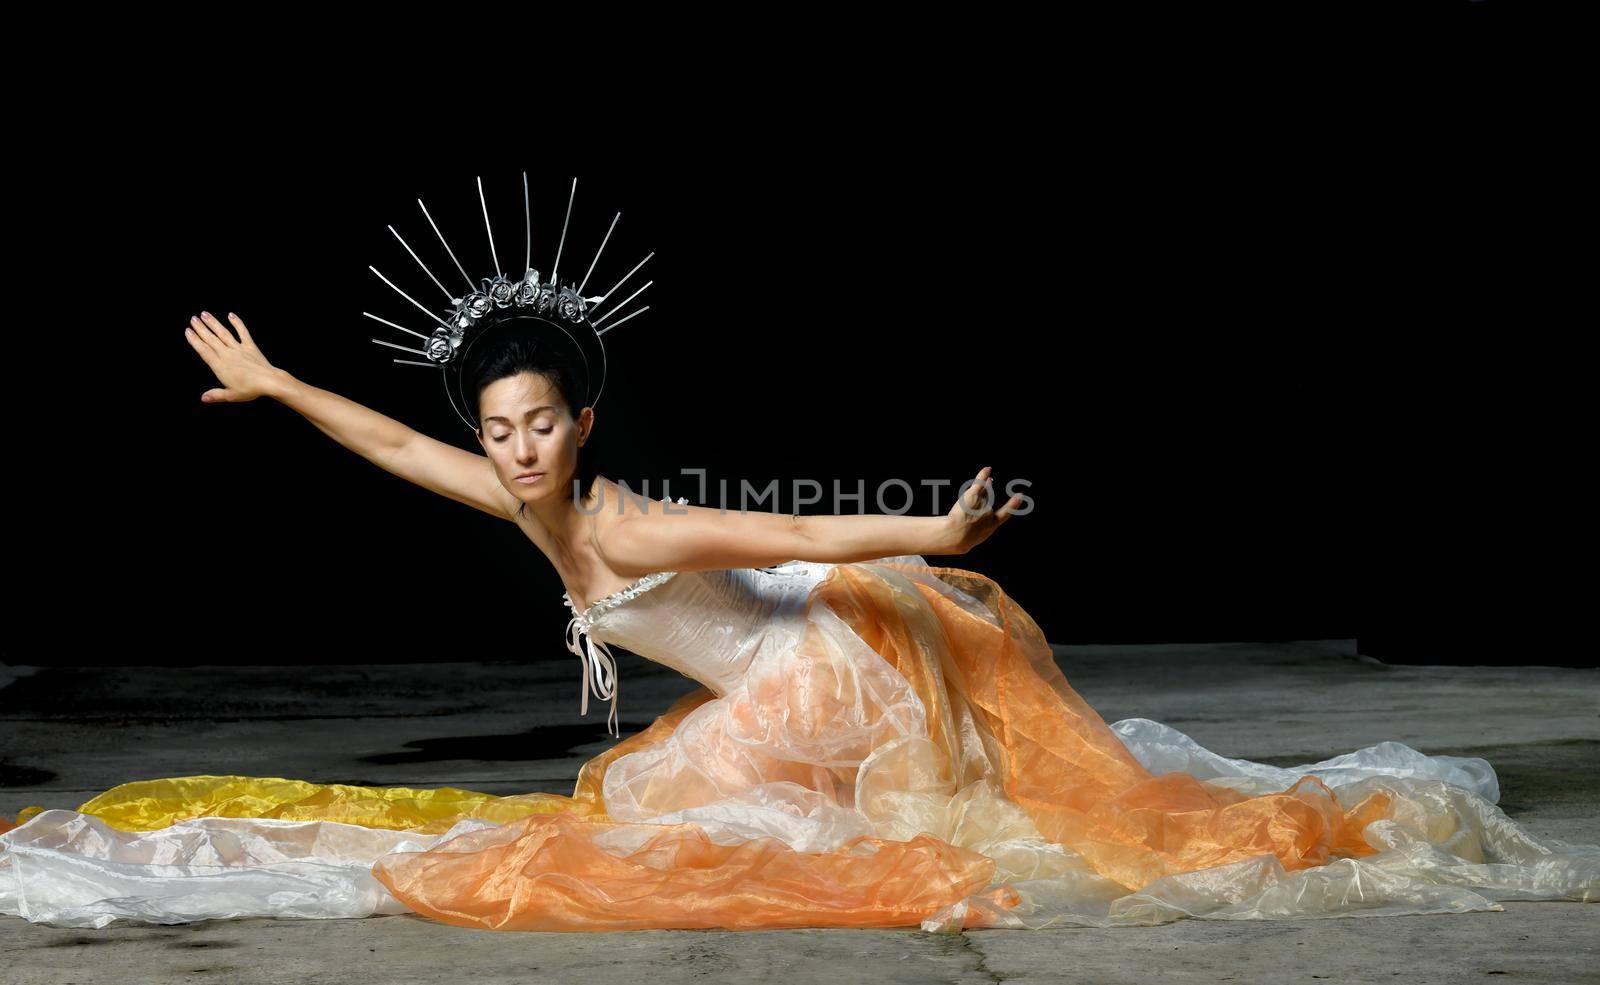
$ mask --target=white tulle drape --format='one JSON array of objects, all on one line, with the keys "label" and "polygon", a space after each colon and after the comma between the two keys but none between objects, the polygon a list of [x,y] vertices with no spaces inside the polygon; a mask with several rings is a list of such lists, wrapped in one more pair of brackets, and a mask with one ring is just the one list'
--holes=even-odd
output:
[{"label": "white tulle drape", "polygon": [[63,927],[102,928],[119,919],[141,923],[168,924],[243,917],[348,918],[408,912],[369,871],[375,859],[388,853],[426,850],[467,831],[494,826],[490,821],[464,820],[443,834],[420,835],[334,822],[207,817],[185,820],[152,832],[126,832],[111,827],[93,816],[66,810],[48,810],[0,837],[0,912],[38,923]]},{"label": "white tulle drape", "polygon": [[1302,775],[1320,776],[1347,809],[1380,789],[1394,798],[1388,816],[1366,825],[1362,835],[1378,852],[1367,857],[1338,859],[1321,866],[1290,872],[1272,855],[1165,877],[1133,893],[1097,874],[1067,848],[1040,843],[1019,810],[1015,830],[1023,835],[1005,842],[970,845],[1000,861],[993,885],[1010,884],[1022,898],[1020,905],[1003,909],[974,896],[924,920],[924,930],[943,931],[973,924],[973,911],[982,910],[987,926],[1021,929],[1079,926],[1105,927],[1154,925],[1186,918],[1232,920],[1378,916],[1500,910],[1499,901],[1534,900],[1600,901],[1600,846],[1534,836],[1498,808],[1498,777],[1485,759],[1425,754],[1400,742],[1384,742],[1314,763],[1282,768],[1218,755],[1171,726],[1142,718],[1121,720],[1110,726],[1151,773],[1179,771],[1256,796],[1283,790]]}]

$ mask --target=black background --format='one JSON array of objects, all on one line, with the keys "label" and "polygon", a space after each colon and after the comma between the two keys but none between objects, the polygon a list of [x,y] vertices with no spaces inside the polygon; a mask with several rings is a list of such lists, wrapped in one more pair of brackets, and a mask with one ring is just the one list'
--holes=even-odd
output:
[{"label": "black background", "polygon": [[[50,205],[34,260],[67,259],[107,300],[48,330],[73,333],[80,356],[31,377],[17,432],[62,479],[47,499],[16,511],[17,581],[3,660],[22,663],[264,663],[565,658],[560,579],[517,528],[426,492],[350,454],[281,404],[204,405],[213,378],[181,334],[191,312],[239,313],[275,364],[435,436],[477,450],[428,369],[396,366],[371,337],[408,341],[361,311],[427,330],[423,316],[366,269],[371,263],[425,304],[441,299],[385,226],[392,223],[450,288],[461,283],[415,202],[421,196],[474,279],[492,268],[475,179],[482,176],[503,269],[521,268],[523,169],[533,190],[533,265],[549,267],[572,177],[579,179],[562,269],[583,270],[616,210],[623,215],[590,286],[605,288],[649,251],[650,311],[606,335],[611,361],[595,432],[608,477],[712,506],[684,468],[761,486],[794,481],[965,480],[988,464],[1000,483],[1025,479],[1034,506],[966,557],[934,559],[995,577],[1058,643],[1359,638],[1362,650],[1389,661],[1574,663],[1573,654],[1535,657],[1422,601],[1437,476],[1450,442],[1430,354],[1498,314],[1475,256],[1506,191],[1447,165],[1471,137],[1447,103],[1424,115],[1316,87],[1285,94],[1233,73],[1194,90],[1175,72],[1146,93],[1099,99],[1051,87],[1043,69],[999,102],[957,100],[958,89],[885,90],[841,108],[794,101],[766,113],[650,91],[580,109],[575,132],[494,121],[495,110],[409,104],[411,130],[307,105],[269,137],[266,103],[171,103],[139,123],[142,140],[79,138],[75,167],[43,170],[17,188]],[[919,486],[918,513],[951,505]]]}]

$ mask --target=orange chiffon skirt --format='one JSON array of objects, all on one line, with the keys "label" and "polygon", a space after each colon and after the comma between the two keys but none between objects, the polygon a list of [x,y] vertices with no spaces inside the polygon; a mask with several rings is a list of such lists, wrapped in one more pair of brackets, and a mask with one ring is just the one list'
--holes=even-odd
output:
[{"label": "orange chiffon skirt", "polygon": [[971,571],[892,560],[835,566],[813,591],[800,644],[752,663],[744,686],[718,697],[702,687],[684,696],[651,725],[584,764],[573,793],[497,797],[456,789],[369,788],[244,777],[191,777],[124,783],[80,809],[119,829],[147,831],[199,816],[326,821],[438,834],[471,817],[491,821],[421,851],[395,851],[372,860],[371,874],[417,913],[460,926],[502,930],[935,926],[945,929],[992,925],[1021,899],[1012,882],[1055,878],[1105,901],[1170,876],[1247,860],[1270,861],[1289,872],[1377,852],[1361,832],[1389,809],[1391,798],[1381,788],[1346,806],[1315,776],[1256,797],[1182,773],[1152,775],[1066,681],[1037,625],[993,580]]}]

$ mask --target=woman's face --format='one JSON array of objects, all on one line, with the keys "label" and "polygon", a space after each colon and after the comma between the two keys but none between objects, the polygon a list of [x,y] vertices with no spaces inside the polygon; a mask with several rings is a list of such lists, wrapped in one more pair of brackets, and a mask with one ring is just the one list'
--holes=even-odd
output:
[{"label": "woman's face", "polygon": [[[484,388],[479,399],[480,429],[478,437],[502,484],[520,500],[528,504],[561,494],[575,474],[579,446],[585,441],[594,416],[591,408],[585,408],[576,421],[552,381],[544,375],[528,372],[497,380]],[[526,473],[535,473],[536,479],[521,479]]]}]

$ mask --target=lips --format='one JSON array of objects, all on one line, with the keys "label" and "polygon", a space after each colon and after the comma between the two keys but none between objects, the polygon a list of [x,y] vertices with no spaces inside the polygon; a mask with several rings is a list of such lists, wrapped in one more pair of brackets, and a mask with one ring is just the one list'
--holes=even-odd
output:
[{"label": "lips", "polygon": [[543,477],[543,473],[530,473],[517,476],[514,480],[522,484],[532,484]]}]

